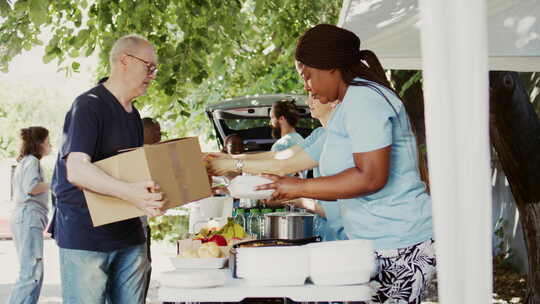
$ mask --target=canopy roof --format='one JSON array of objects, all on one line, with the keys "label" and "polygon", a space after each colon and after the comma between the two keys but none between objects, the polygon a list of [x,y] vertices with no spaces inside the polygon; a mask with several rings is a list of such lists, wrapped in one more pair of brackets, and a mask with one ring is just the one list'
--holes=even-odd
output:
[{"label": "canopy roof", "polygon": [[[369,49],[375,52],[386,69],[421,69],[420,24],[419,4],[417,0],[344,0],[339,20],[338,25],[354,32],[361,38],[361,49]],[[487,0],[489,63],[489,70],[540,71],[540,1],[532,0]]]}]

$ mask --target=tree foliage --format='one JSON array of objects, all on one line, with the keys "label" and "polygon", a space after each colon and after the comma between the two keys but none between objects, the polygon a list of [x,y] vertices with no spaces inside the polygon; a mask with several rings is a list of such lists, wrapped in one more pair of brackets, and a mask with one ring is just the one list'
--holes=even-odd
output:
[{"label": "tree foliage", "polygon": [[17,156],[20,143],[19,133],[19,129],[31,126],[42,126],[50,130],[49,136],[52,143],[55,147],[60,136],[63,120],[67,107],[54,102],[58,97],[53,93],[44,89],[39,89],[26,87],[12,88],[0,83],[0,128],[2,132],[0,136],[0,158],[11,158]]},{"label": "tree foliage", "polygon": [[139,99],[139,106],[158,119],[166,122],[169,136],[178,136],[211,130],[204,114],[205,105],[235,96],[270,93],[302,92],[302,86],[294,70],[293,55],[296,40],[306,29],[318,23],[336,23],[342,1],[336,0],[195,0],[99,0],[95,1],[41,0],[18,0],[12,6],[4,0],[0,0],[0,18],[4,19],[0,29],[0,69],[7,71],[11,59],[22,51],[43,43],[38,36],[45,30],[52,32],[52,38],[46,42],[44,62],[56,61],[66,71],[78,71],[78,58],[95,53],[99,54],[99,64],[96,77],[106,75],[108,67],[108,53],[116,39],[126,34],[137,33],[146,37],[156,46],[160,63],[157,79],[146,96]]}]

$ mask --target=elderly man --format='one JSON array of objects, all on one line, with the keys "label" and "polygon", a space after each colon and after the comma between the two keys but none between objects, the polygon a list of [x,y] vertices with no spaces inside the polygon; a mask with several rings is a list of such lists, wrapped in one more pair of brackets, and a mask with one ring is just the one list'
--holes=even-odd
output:
[{"label": "elderly man", "polygon": [[148,87],[156,75],[157,56],[154,48],[145,38],[135,35],[121,37],[115,44],[110,54],[111,73],[109,79],[77,97],[65,118],[63,143],[57,159],[52,185],[57,201],[51,232],[59,247],[63,303],[143,303],[148,263],[143,230],[140,219],[136,218],[97,227],[93,225],[82,189],[117,197],[133,204],[150,216],[159,215],[164,202],[158,186],[152,181],[129,183],[113,178],[91,163],[117,154],[119,150],[143,146],[143,128],[140,116],[133,104],[135,98],[146,93]]}]

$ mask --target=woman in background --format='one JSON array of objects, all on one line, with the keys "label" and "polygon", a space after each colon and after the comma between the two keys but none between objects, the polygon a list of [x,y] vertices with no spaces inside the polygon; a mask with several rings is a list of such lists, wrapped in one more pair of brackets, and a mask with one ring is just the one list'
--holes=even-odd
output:
[{"label": "woman in background", "polygon": [[12,234],[20,264],[19,276],[11,292],[8,303],[12,304],[19,303],[37,303],[39,298],[43,280],[43,232],[47,224],[49,184],[44,181],[43,173],[40,163],[41,158],[48,155],[50,150],[49,133],[46,128],[35,126],[21,129],[20,134],[22,145],[17,159],[18,163],[13,178],[14,199],[15,205],[10,222]]}]

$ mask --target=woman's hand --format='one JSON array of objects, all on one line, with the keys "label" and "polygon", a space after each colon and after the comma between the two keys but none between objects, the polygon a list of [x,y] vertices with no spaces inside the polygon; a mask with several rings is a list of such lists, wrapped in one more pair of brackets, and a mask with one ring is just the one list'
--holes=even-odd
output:
[{"label": "woman's hand", "polygon": [[290,200],[298,198],[303,196],[303,187],[306,180],[294,177],[273,175],[274,174],[263,174],[262,177],[273,180],[273,183],[266,184],[256,187],[256,190],[266,190],[273,189],[274,191],[269,201],[275,201]]}]

